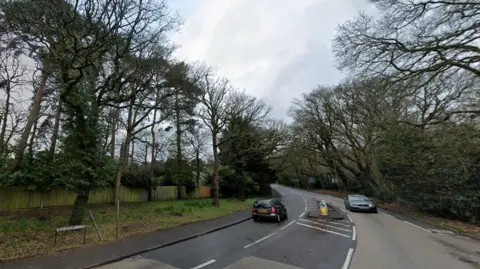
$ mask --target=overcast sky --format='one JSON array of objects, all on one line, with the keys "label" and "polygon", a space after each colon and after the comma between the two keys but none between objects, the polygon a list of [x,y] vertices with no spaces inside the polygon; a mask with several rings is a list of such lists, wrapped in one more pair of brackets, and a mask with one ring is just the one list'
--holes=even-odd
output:
[{"label": "overcast sky", "polygon": [[321,84],[335,84],[345,76],[335,69],[331,46],[331,40],[337,25],[351,18],[368,7],[363,0],[189,0],[170,0],[170,7],[177,10],[186,22],[181,32],[174,35],[174,41],[181,46],[177,53],[178,57],[192,61],[200,60],[217,67],[221,75],[231,80],[233,85],[267,101],[274,109],[274,116],[286,119],[288,107],[293,99]]}]

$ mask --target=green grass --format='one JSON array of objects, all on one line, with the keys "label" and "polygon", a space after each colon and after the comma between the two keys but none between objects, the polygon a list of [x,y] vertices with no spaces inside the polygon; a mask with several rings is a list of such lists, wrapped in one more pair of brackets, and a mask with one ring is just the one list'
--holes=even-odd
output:
[{"label": "green grass", "polygon": [[[119,237],[122,238],[170,228],[189,223],[216,218],[250,208],[255,199],[249,199],[243,202],[233,199],[222,199],[219,208],[212,206],[212,199],[199,200],[170,201],[128,204],[121,205],[120,214]],[[0,217],[0,260],[8,261],[9,260],[51,253],[58,250],[83,246],[83,232],[64,232],[58,234],[57,245],[55,249],[53,248],[55,227],[67,226],[69,216],[65,212],[59,215],[48,216],[42,220],[34,218],[15,219],[11,217]],[[105,205],[100,207],[96,207],[92,212],[105,242],[116,241],[116,208],[112,205]],[[101,244],[87,212],[85,219],[87,227],[87,245]]]}]

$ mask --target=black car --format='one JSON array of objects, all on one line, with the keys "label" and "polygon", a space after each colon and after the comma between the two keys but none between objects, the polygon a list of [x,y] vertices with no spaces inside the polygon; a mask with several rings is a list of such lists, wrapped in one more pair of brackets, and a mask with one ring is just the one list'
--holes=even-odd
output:
[{"label": "black car", "polygon": [[370,212],[377,213],[377,208],[375,202],[371,199],[363,195],[347,195],[349,196],[345,197],[344,203],[346,208],[350,211],[366,212]]},{"label": "black car", "polygon": [[279,222],[283,220],[288,218],[287,211],[286,207],[277,199],[270,199],[268,200],[258,200],[254,202],[252,209],[252,216],[254,221],[258,221],[262,219],[270,219]]}]

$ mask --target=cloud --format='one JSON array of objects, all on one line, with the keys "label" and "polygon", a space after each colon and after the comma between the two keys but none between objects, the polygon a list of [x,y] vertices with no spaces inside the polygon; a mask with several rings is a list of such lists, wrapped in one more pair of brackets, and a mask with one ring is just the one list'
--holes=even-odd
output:
[{"label": "cloud", "polygon": [[[337,25],[352,17],[367,5],[357,0],[299,0],[294,3],[290,0],[261,1],[247,0],[203,0],[200,6],[196,0],[183,0],[181,5],[174,5],[186,19],[186,23],[182,30],[173,40],[182,46],[177,53],[178,57],[190,60],[201,60],[219,68],[219,74],[230,79],[236,87],[244,89],[253,95],[263,99],[273,106],[275,116],[286,119],[288,107],[293,99],[310,90],[319,84],[335,84],[344,77],[335,69],[333,56],[331,52],[331,40]],[[189,5],[196,2],[195,10]]]}]

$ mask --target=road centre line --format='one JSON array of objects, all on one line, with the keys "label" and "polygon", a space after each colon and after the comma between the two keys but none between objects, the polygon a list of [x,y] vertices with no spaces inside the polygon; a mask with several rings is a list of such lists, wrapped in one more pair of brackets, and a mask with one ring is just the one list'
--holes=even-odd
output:
[{"label": "road centre line", "polygon": [[199,269],[214,263],[217,261],[213,259],[209,261],[208,261],[197,266],[190,269]]},{"label": "road centre line", "polygon": [[350,248],[348,252],[344,263],[342,267],[340,268],[343,269],[348,269],[353,255],[354,249],[352,248]]},{"label": "road centre line", "polygon": [[356,227],[355,226],[351,227],[353,228],[352,236],[352,240],[355,241],[356,239]]},{"label": "road centre line", "polygon": [[320,230],[325,232],[334,234],[348,238],[350,238],[350,236],[348,235],[343,234],[336,232],[328,230],[313,226],[297,222],[296,224],[315,229]]},{"label": "road centre line", "polygon": [[413,226],[420,229],[425,231],[429,233],[431,233],[431,231],[429,230],[414,224],[407,221],[404,221],[404,222]]},{"label": "road centre line", "polygon": [[317,222],[304,219],[299,219],[302,221],[303,221],[316,224],[321,225],[332,228],[344,231],[351,232],[352,232],[352,230],[348,229],[341,228],[325,224]]},{"label": "road centre line", "polygon": [[280,230],[282,230],[286,228],[294,223],[295,223],[296,220],[293,220],[293,221],[286,225],[281,228]]},{"label": "road centre line", "polygon": [[252,243],[245,246],[244,247],[245,249],[258,243],[262,241],[267,239],[275,234],[275,233],[276,232],[272,233],[262,238],[257,240]]},{"label": "road centre line", "polygon": [[304,212],[298,217],[301,218],[304,216],[305,212]]},{"label": "road centre line", "polygon": [[350,221],[351,222],[353,223],[353,221],[349,214],[346,214]]}]

